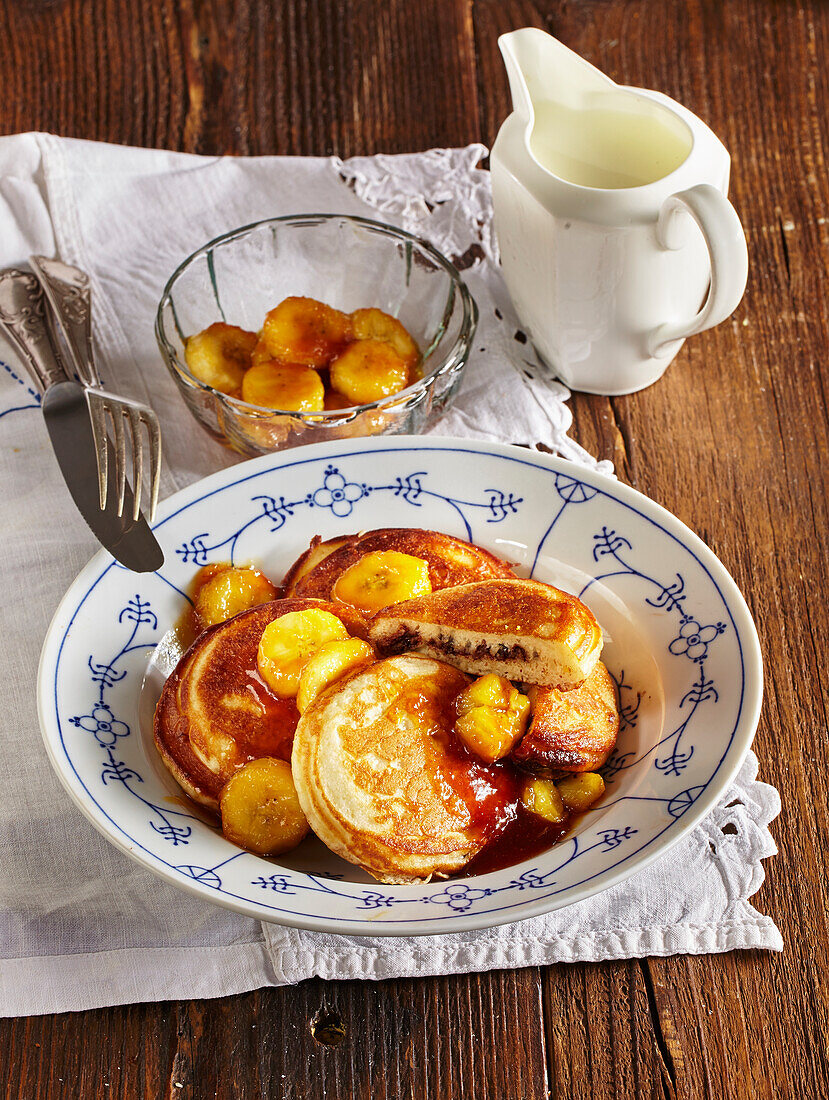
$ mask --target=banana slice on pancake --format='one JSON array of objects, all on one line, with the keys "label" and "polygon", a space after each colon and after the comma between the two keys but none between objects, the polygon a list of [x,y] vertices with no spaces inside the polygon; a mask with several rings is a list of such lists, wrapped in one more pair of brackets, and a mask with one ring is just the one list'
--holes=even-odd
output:
[{"label": "banana slice on pancake", "polygon": [[399,656],[373,663],[348,675],[318,696],[301,717],[293,743],[292,772],[300,804],[314,832],[331,850],[387,883],[410,883],[460,870],[485,844],[482,820],[490,821],[498,806],[515,796],[508,771],[480,762],[462,749],[452,732],[455,699],[469,681],[462,672],[444,663],[416,656]]}]

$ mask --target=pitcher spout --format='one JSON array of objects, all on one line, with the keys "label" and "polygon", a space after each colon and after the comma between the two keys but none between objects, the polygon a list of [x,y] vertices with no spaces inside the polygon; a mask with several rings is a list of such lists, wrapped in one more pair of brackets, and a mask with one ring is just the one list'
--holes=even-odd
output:
[{"label": "pitcher spout", "polygon": [[528,158],[538,174],[536,192],[553,186],[589,188],[593,190],[621,190],[645,186],[669,175],[689,156],[694,140],[687,124],[670,105],[642,92],[620,86],[551,36],[535,28],[524,28],[502,36],[499,41],[509,78],[514,107],[512,130],[519,135]]},{"label": "pitcher spout", "polygon": [[606,93],[617,88],[612,80],[549,34],[537,28],[522,28],[500,36],[498,42],[507,71],[514,113],[531,129],[539,103],[554,103],[570,110],[582,110],[588,97],[597,93]]}]

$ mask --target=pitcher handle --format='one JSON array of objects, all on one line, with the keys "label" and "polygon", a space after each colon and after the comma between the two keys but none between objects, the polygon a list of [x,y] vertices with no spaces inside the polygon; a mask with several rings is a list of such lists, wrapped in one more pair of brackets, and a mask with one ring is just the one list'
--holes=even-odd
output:
[{"label": "pitcher handle", "polygon": [[701,184],[670,196],[661,207],[657,224],[657,238],[662,248],[674,250],[682,246],[677,234],[677,212],[682,211],[689,213],[701,230],[708,250],[711,270],[709,292],[699,312],[689,321],[664,323],[653,330],[648,339],[648,353],[653,356],[665,354],[668,345],[713,327],[725,320],[736,308],[741,300],[746,286],[748,270],[748,256],[745,235],[734,207],[718,189],[708,184]]}]

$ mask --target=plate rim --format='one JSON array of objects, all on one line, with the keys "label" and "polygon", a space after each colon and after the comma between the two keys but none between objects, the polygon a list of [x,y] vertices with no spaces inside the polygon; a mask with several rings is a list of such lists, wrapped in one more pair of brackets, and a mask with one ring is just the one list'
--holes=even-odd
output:
[{"label": "plate rim", "polygon": [[[718,801],[741,767],[753,743],[763,702],[763,662],[758,633],[745,598],[725,565],[692,529],[662,505],[632,487],[597,470],[555,455],[488,440],[446,436],[405,435],[324,442],[252,458],[208,474],[161,501],[153,530],[157,530],[183,510],[227,487],[227,480],[247,469],[248,475],[236,478],[237,484],[255,478],[271,468],[288,468],[334,457],[372,452],[418,450],[478,452],[505,458],[536,469],[560,473],[593,483],[597,489],[627,505],[649,522],[664,521],[663,531],[692,554],[716,586],[733,621],[744,668],[744,682],[739,714],[732,735],[710,784],[688,809],[667,841],[660,844],[658,835],[646,847],[656,849],[633,852],[608,871],[599,872],[566,890],[566,896],[554,895],[517,904],[518,914],[505,909],[474,914],[438,915],[422,923],[403,919],[358,920],[290,913],[218,891],[176,871],[132,839],[96,802],[76,789],[75,782],[86,790],[64,746],[58,723],[52,722],[49,707],[57,708],[56,693],[46,681],[47,668],[56,673],[70,624],[94,584],[79,603],[76,590],[96,573],[95,585],[117,564],[108,552],[101,548],[79,572],[62,597],[47,628],[39,660],[36,685],[39,724],[50,765],[80,811],[107,840],[151,872],[195,897],[257,920],[301,929],[361,937],[419,936],[479,930],[525,920],[581,902],[608,889],[654,863],[696,827]],[[723,771],[724,758],[733,747],[733,759]],[[52,744],[47,725],[54,729],[57,743]],[[71,603],[72,613],[61,628]],[[188,499],[199,490],[198,500]]]}]

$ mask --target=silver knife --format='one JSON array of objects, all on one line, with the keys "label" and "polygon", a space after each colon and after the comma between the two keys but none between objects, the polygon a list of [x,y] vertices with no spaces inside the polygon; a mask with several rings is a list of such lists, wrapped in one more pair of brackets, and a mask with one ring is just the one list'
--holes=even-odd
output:
[{"label": "silver knife", "polygon": [[85,391],[80,384],[69,378],[58,350],[53,341],[43,292],[36,277],[28,272],[13,269],[0,272],[0,326],[16,349],[35,384],[42,393],[42,409],[48,433],[63,477],[79,511],[98,540],[121,564],[136,572],[150,572],[159,569],[164,561],[163,551],[143,516],[133,519],[132,494],[128,485],[122,516],[117,516],[114,509],[101,510],[99,501],[98,470],[95,445]]}]

